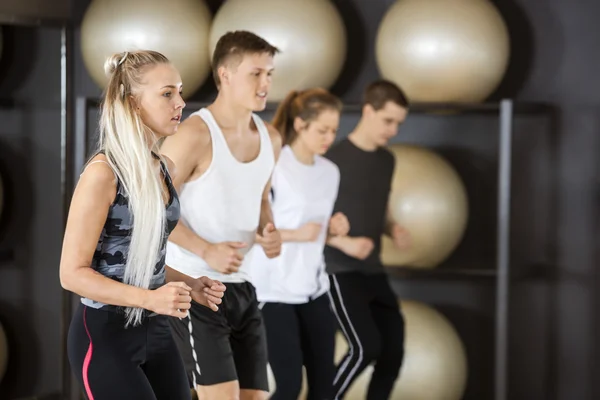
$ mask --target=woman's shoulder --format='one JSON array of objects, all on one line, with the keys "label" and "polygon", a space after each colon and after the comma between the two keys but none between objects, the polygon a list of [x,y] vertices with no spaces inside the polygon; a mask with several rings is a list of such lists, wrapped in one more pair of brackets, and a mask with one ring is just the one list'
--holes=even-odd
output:
[{"label": "woman's shoulder", "polygon": [[326,156],[317,155],[314,160],[318,163],[319,167],[327,173],[335,177],[338,177],[340,173],[339,171],[339,167],[332,161],[325,157]]},{"label": "woman's shoulder", "polygon": [[109,163],[108,159],[104,153],[98,153],[90,158],[85,167],[79,179],[101,189],[116,189],[118,178],[113,168]]},{"label": "woman's shoulder", "polygon": [[82,174],[91,174],[97,178],[102,178],[115,181],[117,177],[115,172],[107,157],[104,153],[100,152],[92,156],[86,164],[82,173]]}]

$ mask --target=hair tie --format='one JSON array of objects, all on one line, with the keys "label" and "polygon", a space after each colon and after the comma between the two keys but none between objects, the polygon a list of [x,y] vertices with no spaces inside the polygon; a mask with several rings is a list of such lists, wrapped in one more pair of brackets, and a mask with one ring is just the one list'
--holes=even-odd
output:
[{"label": "hair tie", "polygon": [[119,62],[117,66],[119,66],[124,62],[128,55],[128,52],[126,51],[123,56]]}]

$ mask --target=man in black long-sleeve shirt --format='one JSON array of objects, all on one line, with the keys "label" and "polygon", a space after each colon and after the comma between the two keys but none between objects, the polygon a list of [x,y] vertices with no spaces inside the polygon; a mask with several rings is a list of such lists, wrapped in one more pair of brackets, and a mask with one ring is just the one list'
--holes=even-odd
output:
[{"label": "man in black long-sleeve shirt", "polygon": [[402,90],[392,83],[384,80],[375,82],[366,87],[361,119],[352,133],[345,139],[339,142],[327,153],[327,157],[339,167],[341,180],[334,212],[343,212],[347,217],[351,226],[348,236],[331,238],[325,249],[325,260],[331,283],[330,292],[332,305],[340,326],[349,344],[349,350],[338,367],[334,383],[336,395],[334,399],[340,399],[365,367],[374,362],[374,369],[367,395],[368,400],[374,399],[381,400],[389,397],[400,369],[404,354],[404,321],[395,295],[384,271],[380,258],[381,236],[386,233],[393,238],[396,245],[401,248],[407,245],[407,236],[401,227],[393,221],[388,210],[388,200],[395,163],[395,158],[384,146],[396,135],[400,124],[405,120],[408,112],[408,102]]}]

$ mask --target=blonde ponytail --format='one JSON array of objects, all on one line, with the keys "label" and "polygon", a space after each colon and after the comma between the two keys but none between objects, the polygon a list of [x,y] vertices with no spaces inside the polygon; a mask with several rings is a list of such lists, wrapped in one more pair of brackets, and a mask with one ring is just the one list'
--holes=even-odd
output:
[{"label": "blonde ponytail", "polygon": [[[159,53],[150,51],[138,51],[115,54],[105,62],[105,71],[109,78],[101,109],[99,150],[103,151],[118,177],[128,199],[130,211],[133,217],[131,238],[123,281],[127,284],[147,289],[149,288],[155,267],[160,258],[160,251],[165,229],[165,209],[162,193],[163,188],[160,176],[157,172],[151,151],[158,154],[157,138],[143,122],[136,110],[133,100],[146,68],[161,63],[168,63],[168,59]],[[127,325],[136,325],[141,322],[144,310],[139,308],[126,308]]]}]

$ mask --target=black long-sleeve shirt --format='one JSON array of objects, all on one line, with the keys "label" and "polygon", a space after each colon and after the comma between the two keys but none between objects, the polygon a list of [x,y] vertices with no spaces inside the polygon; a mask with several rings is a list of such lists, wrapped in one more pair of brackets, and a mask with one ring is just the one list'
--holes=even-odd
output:
[{"label": "black long-sleeve shirt", "polygon": [[341,251],[330,246],[326,246],[324,250],[325,260],[328,274],[356,271],[367,273],[380,273],[384,271],[380,256],[381,240],[386,224],[386,213],[395,161],[393,154],[383,147],[373,151],[365,151],[357,147],[348,139],[343,139],[334,145],[325,156],[338,166],[340,173],[340,182],[338,195],[333,212],[343,212],[347,217],[351,226],[349,236],[364,236],[373,240],[374,248],[370,254],[364,261],[347,255]]}]

